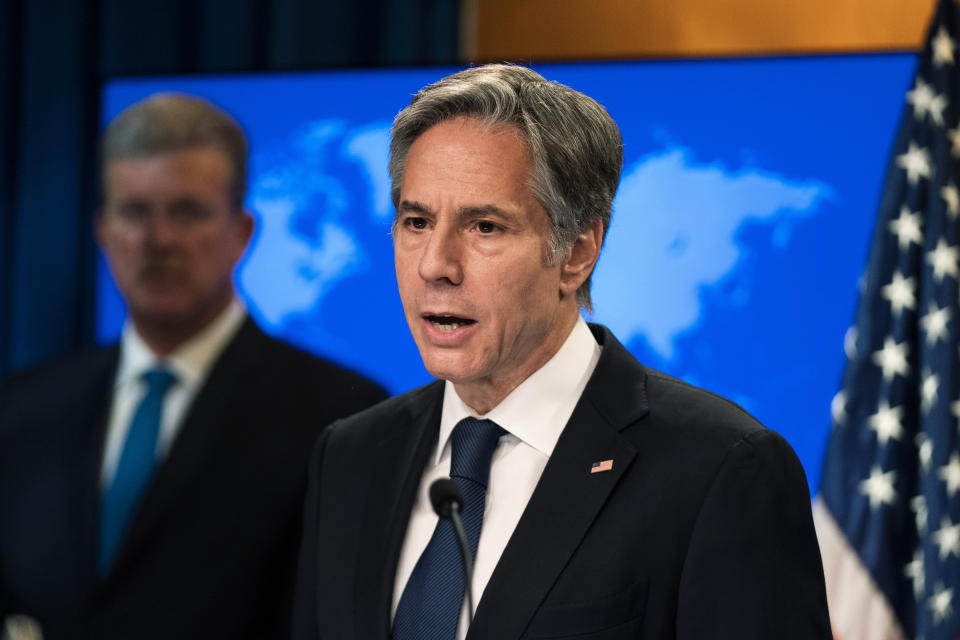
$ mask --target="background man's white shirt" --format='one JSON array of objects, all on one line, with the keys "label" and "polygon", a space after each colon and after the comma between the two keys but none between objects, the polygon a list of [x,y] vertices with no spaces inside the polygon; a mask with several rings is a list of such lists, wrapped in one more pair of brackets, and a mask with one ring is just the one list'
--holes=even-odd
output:
[{"label": "background man's white shirt", "polygon": [[[395,577],[391,618],[394,614],[410,575],[433,534],[438,518],[431,506],[428,489],[435,479],[449,476],[451,457],[450,434],[461,418],[469,416],[492,420],[508,432],[500,440],[492,458],[483,522],[475,562],[472,586],[476,606],[536,486],[554,448],[599,360],[601,349],[583,319],[579,318],[562,346],[546,364],[526,379],[497,406],[486,415],[478,415],[459,398],[451,382],[446,382],[438,442],[424,472],[408,525]],[[465,599],[457,636],[461,640],[466,634],[467,604]]]}]

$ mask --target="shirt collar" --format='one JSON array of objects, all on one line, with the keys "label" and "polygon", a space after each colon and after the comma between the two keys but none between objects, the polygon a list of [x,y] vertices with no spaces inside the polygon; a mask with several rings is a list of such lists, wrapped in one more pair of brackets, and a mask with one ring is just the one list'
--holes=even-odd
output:
[{"label": "shirt collar", "polygon": [[560,349],[550,360],[521,383],[498,405],[487,414],[480,416],[461,400],[450,380],[445,385],[439,439],[433,464],[439,463],[448,448],[447,443],[454,427],[462,419],[469,416],[491,420],[516,437],[546,456],[550,456],[599,359],[601,349],[584,320],[578,315],[578,320]]},{"label": "shirt collar", "polygon": [[246,313],[242,304],[235,297],[223,312],[218,315],[211,323],[165,358],[158,358],[137,332],[132,322],[128,319],[124,326],[121,338],[121,353],[116,380],[117,386],[128,384],[138,379],[147,371],[160,365],[168,369],[176,375],[178,383],[188,387],[194,386],[204,379],[210,368],[230,340],[234,337],[245,317]]}]

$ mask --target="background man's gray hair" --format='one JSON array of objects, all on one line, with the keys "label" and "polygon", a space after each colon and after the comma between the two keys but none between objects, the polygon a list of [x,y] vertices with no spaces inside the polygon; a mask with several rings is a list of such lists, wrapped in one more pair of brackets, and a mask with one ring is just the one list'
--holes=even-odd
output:
[{"label": "background man's gray hair", "polygon": [[248,150],[246,138],[240,126],[230,115],[207,101],[193,96],[173,93],[160,93],[137,102],[124,110],[107,127],[101,143],[101,174],[105,174],[106,165],[113,160],[142,157],[191,148],[212,148],[223,152],[228,159],[232,172],[229,188],[233,205],[238,208],[242,207],[246,186],[246,169]]},{"label": "background man's gray hair", "polygon": [[[622,138],[618,127],[603,107],[590,97],[558,83],[548,81],[532,70],[514,65],[493,64],[473,68],[451,75],[419,91],[408,106],[398,114],[393,124],[389,166],[394,206],[398,205],[407,153],[418,136],[435,124],[460,116],[469,116],[490,124],[503,124],[517,127],[527,142],[532,160],[531,191],[548,212],[551,229],[548,263],[556,264],[572,247],[578,235],[601,219],[606,234],[622,166]],[[576,293],[580,307],[591,309],[589,277]]]}]

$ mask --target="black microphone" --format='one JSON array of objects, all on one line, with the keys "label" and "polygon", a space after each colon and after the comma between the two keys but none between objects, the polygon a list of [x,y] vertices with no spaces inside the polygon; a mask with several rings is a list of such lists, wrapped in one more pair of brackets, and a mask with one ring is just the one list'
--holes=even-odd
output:
[{"label": "black microphone", "polygon": [[460,511],[464,502],[458,485],[452,478],[441,478],[434,481],[429,488],[429,495],[432,506],[437,515],[442,518],[448,518],[452,521],[456,534],[463,564],[465,577],[465,592],[468,603],[468,624],[471,624],[474,610],[472,588],[473,564],[465,533],[460,516]]}]

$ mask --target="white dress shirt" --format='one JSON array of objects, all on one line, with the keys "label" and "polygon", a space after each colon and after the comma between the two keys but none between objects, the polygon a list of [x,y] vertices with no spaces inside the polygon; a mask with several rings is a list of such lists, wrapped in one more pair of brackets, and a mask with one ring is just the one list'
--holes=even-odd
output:
[{"label": "white dress shirt", "polygon": [[142,376],[146,371],[159,366],[165,367],[177,378],[164,397],[163,410],[155,455],[159,461],[165,458],[182,425],[183,418],[196,393],[205,381],[210,368],[239,329],[246,315],[245,310],[238,300],[234,299],[218,317],[198,334],[182,345],[166,358],[158,358],[139,335],[129,320],[125,324],[121,338],[120,355],[107,428],[100,480],[102,490],[109,486],[115,474],[125,439],[136,409],[146,392],[147,386]]},{"label": "white dress shirt", "polygon": [[[583,319],[579,319],[559,351],[544,365],[525,380],[488,414],[480,416],[459,398],[451,382],[446,382],[438,442],[424,472],[411,514],[398,564],[393,593],[392,616],[396,609],[410,575],[433,534],[438,518],[431,506],[428,489],[435,479],[449,476],[451,460],[450,434],[461,418],[469,416],[492,420],[508,432],[500,440],[492,458],[483,522],[475,561],[472,585],[475,606],[479,603],[486,585],[534,490],[563,429],[568,421],[599,359],[601,349]],[[465,600],[456,638],[463,640],[467,628],[467,604]]]}]

